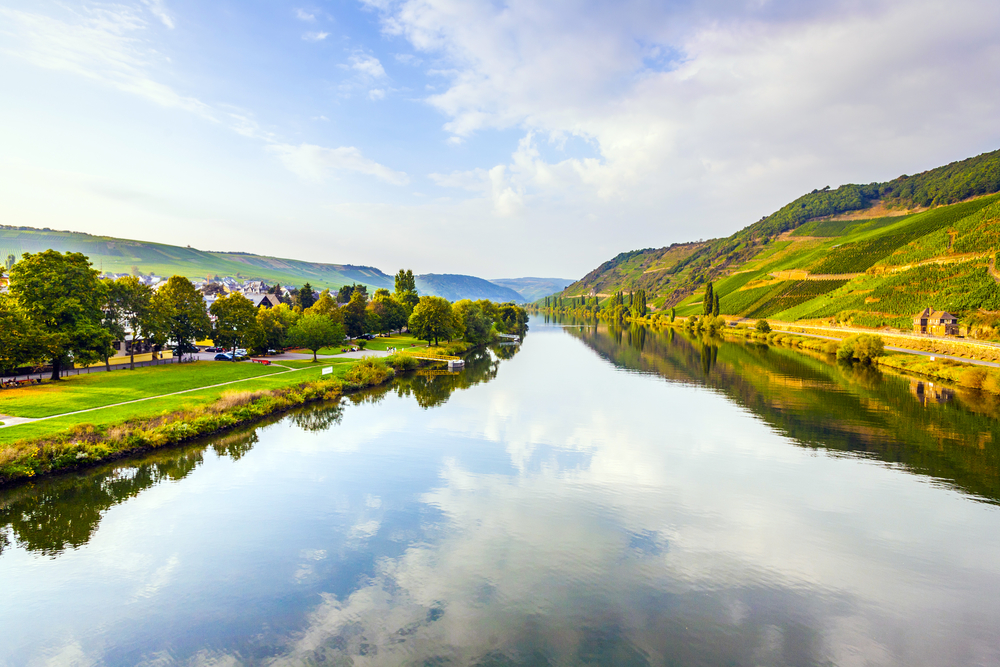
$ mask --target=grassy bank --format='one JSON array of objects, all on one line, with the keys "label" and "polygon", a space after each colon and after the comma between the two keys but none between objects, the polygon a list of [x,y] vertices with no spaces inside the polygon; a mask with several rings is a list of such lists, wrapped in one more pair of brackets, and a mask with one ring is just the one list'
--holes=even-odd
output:
[{"label": "grassy bank", "polygon": [[[404,370],[416,367],[415,359],[391,357],[383,360],[369,359],[335,365],[333,374],[319,376],[319,366],[306,371],[279,376],[289,380],[270,387],[263,383],[280,379],[262,377],[247,389],[220,388],[181,406],[157,402],[153,411],[147,403],[110,408],[86,414],[91,419],[66,426],[57,423],[58,430],[36,435],[27,435],[0,445],[0,485],[19,480],[69,469],[185,441],[224,430],[313,401],[335,399],[347,392],[384,383],[393,378],[397,369]],[[0,430],[2,435],[27,429],[35,423]],[[51,426],[63,418],[42,422]],[[305,372],[313,376],[309,380],[302,377]]]}]

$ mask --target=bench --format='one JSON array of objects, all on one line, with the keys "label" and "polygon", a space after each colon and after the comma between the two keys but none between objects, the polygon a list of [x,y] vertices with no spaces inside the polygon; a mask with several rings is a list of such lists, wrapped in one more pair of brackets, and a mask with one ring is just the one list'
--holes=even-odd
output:
[{"label": "bench", "polygon": [[252,359],[250,360],[254,363],[259,363],[265,365],[271,365],[272,361],[265,359]]}]

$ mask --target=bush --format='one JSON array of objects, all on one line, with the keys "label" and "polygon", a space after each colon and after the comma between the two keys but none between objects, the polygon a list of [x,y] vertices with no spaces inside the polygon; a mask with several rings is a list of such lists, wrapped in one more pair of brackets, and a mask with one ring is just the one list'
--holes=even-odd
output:
[{"label": "bush", "polygon": [[384,362],[397,371],[407,371],[415,369],[419,364],[418,360],[410,356],[400,353],[396,353],[383,359]]},{"label": "bush", "polygon": [[766,334],[771,332],[771,328],[767,320],[761,319],[763,320],[758,320],[755,327],[758,332]]},{"label": "bush", "polygon": [[345,375],[345,380],[359,386],[373,386],[384,382],[395,374],[394,370],[387,365],[383,360],[367,357],[356,363],[349,369]]},{"label": "bush", "polygon": [[831,340],[826,342],[823,347],[823,351],[828,354],[836,354],[840,346],[840,342]]},{"label": "bush", "polygon": [[881,337],[869,334],[858,334],[845,339],[840,343],[837,353],[838,360],[856,360],[868,365],[876,358],[884,355],[884,342]]}]

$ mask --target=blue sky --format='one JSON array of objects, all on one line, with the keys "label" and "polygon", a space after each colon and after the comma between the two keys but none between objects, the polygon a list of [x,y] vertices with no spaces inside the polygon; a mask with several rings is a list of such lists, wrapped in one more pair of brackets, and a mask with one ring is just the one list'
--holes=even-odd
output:
[{"label": "blue sky", "polygon": [[319,2],[196,2],[184,0],[65,2],[0,0],[0,222],[332,262],[500,277],[531,275],[578,277],[620,251],[729,234],[815,187],[887,179],[999,148],[1000,5],[987,0],[930,0],[686,2],[375,0]]}]

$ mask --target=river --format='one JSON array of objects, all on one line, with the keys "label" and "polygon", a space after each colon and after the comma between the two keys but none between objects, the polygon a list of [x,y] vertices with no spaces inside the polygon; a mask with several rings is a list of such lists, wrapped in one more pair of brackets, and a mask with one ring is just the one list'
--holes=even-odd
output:
[{"label": "river", "polygon": [[1000,665],[1000,425],[996,398],[774,347],[726,343],[686,335],[534,319],[523,345],[476,355],[462,373],[424,372],[334,404],[317,405],[220,437],[0,491],[0,665]]}]

